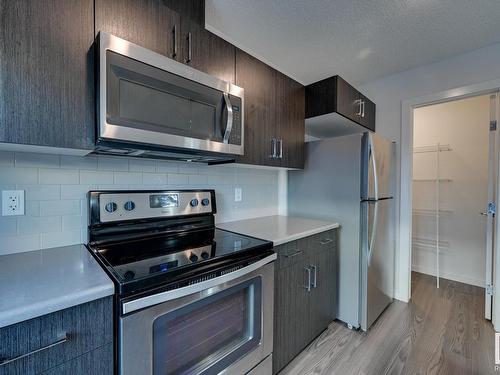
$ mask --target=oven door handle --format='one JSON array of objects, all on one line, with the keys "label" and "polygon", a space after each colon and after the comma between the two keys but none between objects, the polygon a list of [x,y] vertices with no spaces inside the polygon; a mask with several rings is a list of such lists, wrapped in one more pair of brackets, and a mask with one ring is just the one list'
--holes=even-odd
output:
[{"label": "oven door handle", "polygon": [[277,259],[277,254],[273,254],[262,259],[243,268],[215,278],[180,288],[155,294],[127,302],[122,303],[122,313],[127,314],[137,310],[152,306],[161,303],[184,297],[213,287],[236,279],[246,275]]}]

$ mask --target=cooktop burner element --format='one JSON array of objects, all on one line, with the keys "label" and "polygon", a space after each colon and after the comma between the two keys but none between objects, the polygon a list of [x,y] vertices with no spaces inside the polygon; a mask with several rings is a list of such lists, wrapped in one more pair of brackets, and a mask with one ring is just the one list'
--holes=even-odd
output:
[{"label": "cooktop burner element", "polygon": [[151,191],[147,192],[125,191],[94,191],[89,193],[89,206],[90,218],[88,247],[115,282],[119,295],[126,296],[136,293],[142,293],[191,278],[194,279],[217,269],[234,267],[252,257],[265,256],[272,252],[272,243],[251,237],[215,228],[214,215],[216,211],[215,194],[213,190],[188,191]]}]

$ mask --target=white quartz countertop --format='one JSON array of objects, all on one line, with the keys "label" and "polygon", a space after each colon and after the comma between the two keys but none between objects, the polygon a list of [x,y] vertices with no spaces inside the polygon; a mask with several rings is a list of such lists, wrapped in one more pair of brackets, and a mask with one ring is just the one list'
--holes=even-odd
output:
[{"label": "white quartz countertop", "polygon": [[114,286],[111,280],[85,247],[81,245],[69,246],[0,256],[0,327],[6,326],[111,295],[114,293]]},{"label": "white quartz countertop", "polygon": [[277,215],[217,224],[218,228],[235,232],[255,237],[273,242],[275,246],[309,236],[339,227],[339,223],[305,218],[301,217],[285,216]]}]

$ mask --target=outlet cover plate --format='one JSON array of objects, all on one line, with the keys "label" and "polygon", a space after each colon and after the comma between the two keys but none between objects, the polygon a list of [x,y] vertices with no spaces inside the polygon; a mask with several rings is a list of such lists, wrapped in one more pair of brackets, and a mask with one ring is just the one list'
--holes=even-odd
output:
[{"label": "outlet cover plate", "polygon": [[235,187],[235,202],[241,202],[242,200],[242,188],[237,187],[236,189]]},{"label": "outlet cover plate", "polygon": [[25,209],[24,194],[24,190],[3,190],[2,193],[2,216],[11,216],[24,215]]}]

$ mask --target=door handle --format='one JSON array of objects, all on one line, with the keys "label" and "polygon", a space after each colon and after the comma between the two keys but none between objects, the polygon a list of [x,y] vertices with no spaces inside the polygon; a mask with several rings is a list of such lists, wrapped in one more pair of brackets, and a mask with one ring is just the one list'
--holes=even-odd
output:
[{"label": "door handle", "polygon": [[317,287],[317,267],[313,265],[311,265],[310,268],[312,269],[313,273],[312,289]]},{"label": "door handle", "polygon": [[271,158],[276,158],[277,156],[277,144],[276,146],[277,141],[276,138],[272,138],[271,141]]},{"label": "door handle", "polygon": [[177,55],[178,50],[177,41],[177,25],[174,25],[172,29],[173,39],[173,45],[172,58],[175,58]]},{"label": "door handle", "polygon": [[368,134],[370,145],[370,152],[372,159],[373,176],[374,192],[375,194],[374,199],[378,200],[379,196],[378,191],[378,178],[377,169],[376,156],[375,149],[372,137]]},{"label": "door handle", "polygon": [[224,92],[223,95],[224,100],[226,105],[226,109],[228,114],[227,117],[227,122],[226,127],[223,138],[223,143],[228,144],[233,125],[233,111],[232,107],[228,93]]},{"label": "door handle", "polygon": [[22,359],[32,355],[49,349],[60,345],[70,340],[68,333],[64,333],[62,338],[52,343],[42,347],[38,349],[33,350],[29,352],[12,358],[0,359],[0,366],[3,366],[8,364]]},{"label": "door handle", "polygon": [[361,105],[362,100],[360,99],[356,99],[354,103],[358,106],[358,110],[355,115],[357,116],[361,116],[362,112],[362,103]]},{"label": "door handle", "polygon": [[333,239],[332,239],[327,238],[327,239],[322,240],[324,241],[320,241],[321,246],[322,245],[325,245],[333,242]]},{"label": "door handle", "polygon": [[368,267],[369,265],[370,267],[373,250],[373,246],[375,238],[377,225],[378,217],[378,202],[377,201],[373,202],[369,202],[374,204],[374,216],[372,225],[372,229],[370,234],[370,238],[368,244],[368,254],[367,258]]},{"label": "door handle", "polygon": [[187,35],[188,49],[188,55],[184,62],[188,63],[191,62],[192,58],[192,34],[190,31]]},{"label": "door handle", "polygon": [[309,268],[305,268],[305,269],[307,273],[307,286],[304,286],[305,290],[306,289],[308,293],[309,292],[311,291],[311,269]]},{"label": "door handle", "polygon": [[361,100],[361,117],[364,118],[365,116],[365,101],[363,100]]},{"label": "door handle", "polygon": [[290,254],[286,254],[284,255],[286,259],[287,258],[291,258],[299,255],[303,253],[303,251],[301,250],[299,250],[295,252]]},{"label": "door handle", "polygon": [[279,158],[282,159],[283,157],[283,140],[281,139],[279,139],[280,150],[279,153]]}]

